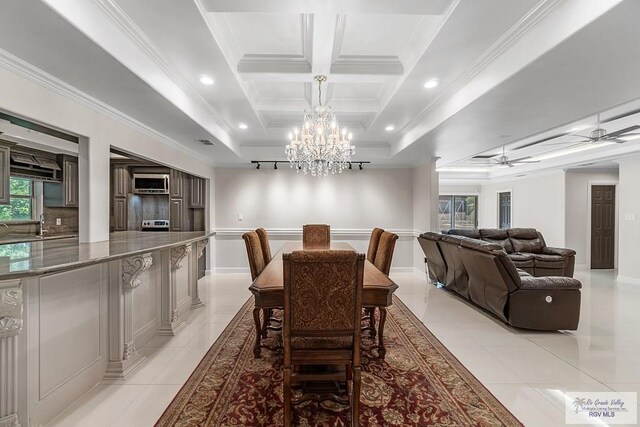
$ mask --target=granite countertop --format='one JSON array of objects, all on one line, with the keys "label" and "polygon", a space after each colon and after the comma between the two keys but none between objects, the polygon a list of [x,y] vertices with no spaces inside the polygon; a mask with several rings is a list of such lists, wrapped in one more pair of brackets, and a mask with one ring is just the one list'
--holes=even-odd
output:
[{"label": "granite countertop", "polygon": [[4,244],[0,245],[0,280],[4,280],[32,276],[73,269],[114,259],[122,258],[148,252],[177,246],[190,243],[207,238],[216,233],[208,231],[190,232],[151,232],[128,231],[111,233],[108,241],[92,243],[79,243],[78,237]]}]

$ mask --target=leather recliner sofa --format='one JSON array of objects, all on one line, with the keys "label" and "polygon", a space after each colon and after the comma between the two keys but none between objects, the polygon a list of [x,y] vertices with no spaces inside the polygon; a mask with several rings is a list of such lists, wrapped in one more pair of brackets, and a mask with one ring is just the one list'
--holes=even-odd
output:
[{"label": "leather recliner sofa", "polygon": [[534,228],[513,228],[511,229],[478,229],[470,230],[456,229],[444,230],[442,234],[453,235],[459,235],[492,243],[500,244],[517,267],[534,276],[558,276],[573,277],[576,251],[569,249],[548,247],[541,233]]},{"label": "leather recliner sofa", "polygon": [[504,322],[515,327],[536,330],[574,330],[578,327],[580,311],[581,283],[576,279],[565,277],[535,277],[522,270],[518,269],[501,245],[461,236],[436,234],[428,232],[419,236],[418,240],[425,253],[430,274],[448,290],[457,294],[474,304],[488,311]]}]

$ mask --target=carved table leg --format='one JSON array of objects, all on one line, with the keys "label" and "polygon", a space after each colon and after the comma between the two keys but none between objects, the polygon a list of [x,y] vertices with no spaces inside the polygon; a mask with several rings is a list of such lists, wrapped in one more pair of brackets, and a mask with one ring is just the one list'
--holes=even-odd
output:
[{"label": "carved table leg", "polygon": [[379,357],[380,359],[384,360],[386,354],[386,350],[383,337],[384,333],[384,328],[386,320],[386,307],[379,307],[380,315],[378,334],[379,345],[378,349]]},{"label": "carved table leg", "polygon": [[271,310],[266,308],[262,309],[263,315],[263,322],[261,330],[262,338],[267,338],[267,330],[269,323],[271,315]]},{"label": "carved table leg", "polygon": [[370,339],[371,337],[372,339],[376,337],[375,318],[376,307],[372,307],[367,309],[369,316],[370,335]]},{"label": "carved table leg", "polygon": [[254,355],[257,359],[261,357],[260,353],[261,353],[260,347],[261,343],[261,339],[262,331],[261,326],[260,315],[261,309],[257,307],[253,309],[253,315],[255,324],[256,332],[256,339],[254,349]]}]

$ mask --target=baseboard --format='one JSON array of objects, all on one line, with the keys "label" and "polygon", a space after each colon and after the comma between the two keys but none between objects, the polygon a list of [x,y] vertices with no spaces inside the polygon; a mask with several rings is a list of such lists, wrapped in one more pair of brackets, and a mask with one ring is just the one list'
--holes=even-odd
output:
[{"label": "baseboard", "polygon": [[578,269],[587,269],[588,267],[589,266],[585,263],[580,263],[582,264],[575,264],[575,268]]},{"label": "baseboard", "polygon": [[622,275],[617,275],[617,276],[616,280],[623,283],[636,285],[640,285],[640,279]]}]

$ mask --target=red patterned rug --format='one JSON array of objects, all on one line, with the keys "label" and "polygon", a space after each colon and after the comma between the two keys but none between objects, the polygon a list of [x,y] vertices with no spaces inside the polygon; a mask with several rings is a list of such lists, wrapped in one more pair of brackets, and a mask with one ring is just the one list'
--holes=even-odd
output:
[{"label": "red patterned rug", "polygon": [[[387,353],[384,361],[379,360],[374,352],[364,352],[362,359],[361,426],[518,426],[522,425],[431,333],[398,298],[394,298],[394,304],[388,310],[385,334]],[[249,300],[240,310],[211,348],[182,388],[157,422],[155,426],[280,426],[283,418],[282,353],[262,349],[262,359],[254,359],[252,351],[255,340],[254,324],[252,316],[253,300]],[[347,424],[348,408],[331,403],[316,404],[311,402],[294,408],[296,426],[342,426]],[[275,343],[276,338],[270,333],[270,339]]]}]

